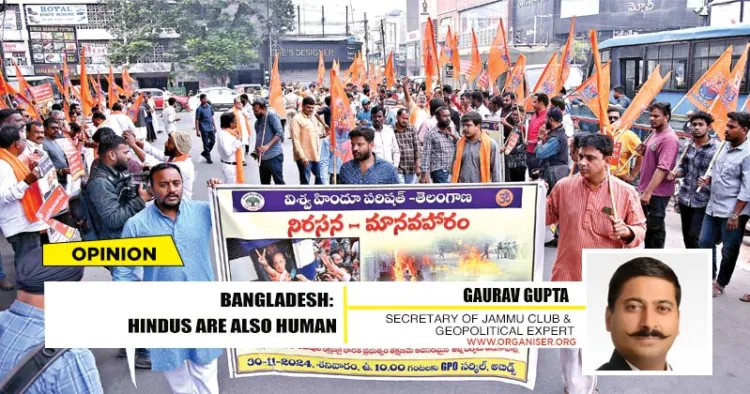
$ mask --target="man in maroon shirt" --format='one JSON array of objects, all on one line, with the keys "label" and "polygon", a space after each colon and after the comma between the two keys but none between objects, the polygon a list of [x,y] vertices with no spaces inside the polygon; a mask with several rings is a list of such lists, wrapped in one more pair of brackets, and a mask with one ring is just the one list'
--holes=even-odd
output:
[{"label": "man in maroon shirt", "polygon": [[549,99],[547,95],[543,93],[539,93],[532,95],[532,103],[535,113],[529,123],[527,139],[527,167],[531,178],[535,179],[539,177],[533,173],[541,167],[541,161],[536,158],[535,151],[539,134],[540,128],[544,126],[547,118],[547,110],[549,103]]}]

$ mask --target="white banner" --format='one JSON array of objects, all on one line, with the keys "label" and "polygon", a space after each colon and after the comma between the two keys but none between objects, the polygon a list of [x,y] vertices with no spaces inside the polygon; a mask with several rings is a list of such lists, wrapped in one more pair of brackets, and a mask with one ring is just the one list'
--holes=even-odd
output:
[{"label": "white banner", "polygon": [[28,25],[77,25],[88,24],[88,18],[86,5],[25,5],[27,21]]}]

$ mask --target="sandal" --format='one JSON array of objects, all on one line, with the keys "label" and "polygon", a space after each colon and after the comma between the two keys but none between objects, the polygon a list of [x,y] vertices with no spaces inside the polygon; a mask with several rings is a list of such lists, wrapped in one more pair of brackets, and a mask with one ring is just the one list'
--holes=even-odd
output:
[{"label": "sandal", "polygon": [[724,291],[724,287],[718,284],[719,283],[714,283],[713,290],[713,296],[714,298],[718,297],[722,295]]},{"label": "sandal", "polygon": [[745,294],[739,298],[740,301],[745,302],[750,302],[750,294]]}]

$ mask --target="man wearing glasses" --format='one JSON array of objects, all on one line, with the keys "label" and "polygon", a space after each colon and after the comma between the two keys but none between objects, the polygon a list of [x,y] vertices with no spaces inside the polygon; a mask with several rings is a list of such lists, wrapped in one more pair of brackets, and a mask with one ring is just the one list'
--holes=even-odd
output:
[{"label": "man wearing glasses", "polygon": [[[641,142],[640,138],[631,130],[619,131],[614,136],[614,147],[612,157],[616,159],[616,165],[611,165],[612,174],[627,183],[634,185],[634,181],[640,170],[643,158],[636,154],[636,148]],[[609,107],[607,113],[610,125],[620,120],[621,116],[620,110],[616,107]],[[630,161],[633,155],[637,156],[634,164]],[[614,164],[614,160],[609,164]]]}]

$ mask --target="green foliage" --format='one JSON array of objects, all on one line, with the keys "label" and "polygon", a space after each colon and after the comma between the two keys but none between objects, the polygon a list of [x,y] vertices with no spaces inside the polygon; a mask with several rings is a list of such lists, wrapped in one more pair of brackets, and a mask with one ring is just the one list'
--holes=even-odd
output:
[{"label": "green foliage", "polygon": [[229,32],[221,32],[217,30],[215,31],[209,31],[204,37],[187,39],[186,48],[192,54],[187,59],[188,64],[194,67],[197,71],[210,76],[218,80],[230,74],[238,65],[245,64],[256,58],[256,52],[252,40],[240,35]]}]

